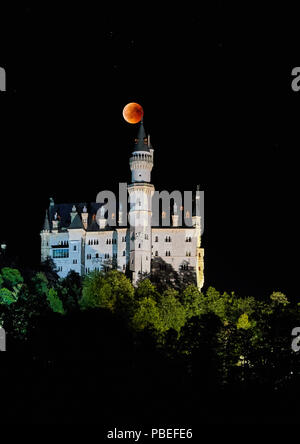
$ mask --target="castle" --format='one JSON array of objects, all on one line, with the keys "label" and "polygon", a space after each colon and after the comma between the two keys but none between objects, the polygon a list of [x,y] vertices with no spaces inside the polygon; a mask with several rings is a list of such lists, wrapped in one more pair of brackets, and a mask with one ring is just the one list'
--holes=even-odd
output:
[{"label": "castle", "polygon": [[[132,154],[129,160],[132,178],[131,183],[127,186],[129,205],[129,224],[127,224],[127,211],[119,205],[117,214],[112,213],[108,219],[103,202],[68,204],[55,204],[52,198],[45,217],[44,225],[41,234],[41,260],[45,261],[49,257],[53,259],[60,277],[65,277],[71,269],[83,275],[95,270],[104,270],[114,267],[130,276],[134,286],[141,277],[149,275],[159,268],[163,272],[167,273],[171,269],[177,273],[188,273],[193,276],[194,282],[200,290],[204,282],[204,250],[201,246],[201,216],[195,210],[199,196],[197,192],[192,213],[186,211],[184,215],[184,224],[181,223],[183,208],[174,204],[170,213],[172,221],[167,227],[164,223],[153,225],[153,197],[155,190],[151,182],[151,172],[153,165],[154,151],[141,121]],[[158,220],[162,221],[166,216],[166,212],[162,211]]]}]

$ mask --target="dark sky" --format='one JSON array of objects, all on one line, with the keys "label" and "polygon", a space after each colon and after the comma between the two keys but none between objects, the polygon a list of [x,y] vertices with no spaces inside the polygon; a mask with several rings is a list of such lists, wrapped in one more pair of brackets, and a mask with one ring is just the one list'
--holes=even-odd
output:
[{"label": "dark sky", "polygon": [[39,232],[50,195],[58,202],[94,201],[99,190],[108,189],[115,190],[119,181],[131,181],[128,161],[136,128],[123,121],[122,110],[127,102],[136,101],[143,106],[145,113],[144,122],[155,149],[155,163],[151,179],[157,190],[190,190],[200,184],[205,193],[205,233],[203,239],[206,255],[206,284],[225,290],[259,297],[275,290],[283,290],[292,298],[298,298],[295,288],[299,265],[292,255],[299,248],[297,215],[298,193],[299,106],[300,94],[291,91],[291,70],[300,63],[295,10],[290,6],[266,8],[245,5],[229,9],[216,0],[205,3],[196,9],[185,7],[182,2],[166,11],[138,5],[131,8],[85,6],[59,7],[49,4],[32,7],[5,6],[0,18],[0,65],[6,69],[8,92],[1,95],[1,212],[0,235],[26,263],[34,263],[39,258]]}]

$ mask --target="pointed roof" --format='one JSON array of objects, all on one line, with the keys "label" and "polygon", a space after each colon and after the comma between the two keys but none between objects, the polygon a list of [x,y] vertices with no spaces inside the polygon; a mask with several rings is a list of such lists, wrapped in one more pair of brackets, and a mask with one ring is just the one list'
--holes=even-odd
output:
[{"label": "pointed roof", "polygon": [[82,222],[81,218],[79,214],[76,214],[76,215],[71,223],[69,227],[69,229],[79,229],[84,228]]},{"label": "pointed roof", "polygon": [[48,211],[46,210],[44,222],[43,229],[44,230],[50,231],[50,226],[48,214]]},{"label": "pointed roof", "polygon": [[145,151],[150,152],[148,145],[148,141],[143,124],[143,118],[140,123],[139,131],[135,140],[134,151]]}]

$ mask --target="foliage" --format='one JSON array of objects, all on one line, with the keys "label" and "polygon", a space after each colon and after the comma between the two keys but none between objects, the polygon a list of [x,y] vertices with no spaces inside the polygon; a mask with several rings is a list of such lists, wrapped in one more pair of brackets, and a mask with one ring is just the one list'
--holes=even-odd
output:
[{"label": "foliage", "polygon": [[223,385],[248,381],[270,382],[277,387],[289,380],[296,368],[290,345],[291,339],[290,334],[293,327],[299,325],[300,313],[298,305],[289,301],[282,292],[273,292],[269,298],[258,300],[252,297],[240,297],[233,293],[221,292],[210,286],[203,294],[192,284],[172,287],[169,279],[157,286],[147,278],[142,279],[135,289],[130,280],[122,273],[113,269],[106,272],[93,272],[83,278],[73,271],[65,279],[59,279],[51,264],[45,264],[43,269],[23,275],[17,269],[6,267],[0,271],[0,322],[11,337],[21,342],[30,341],[39,325],[51,325],[54,319],[64,321],[69,318],[58,314],[69,314],[80,317],[102,312],[104,308],[112,316],[128,326],[135,339],[134,346],[142,348],[147,344],[152,344],[166,356],[184,363],[197,384],[204,380],[213,387],[215,383]]},{"label": "foliage", "polygon": [[82,297],[80,301],[80,305],[83,309],[92,308],[106,308],[117,313],[128,316],[132,313],[134,302],[134,289],[129,279],[122,273],[116,270],[111,270],[106,273],[95,271],[86,276],[83,283]]},{"label": "foliage", "polygon": [[[10,290],[13,290],[16,285],[24,283],[23,282],[23,278],[20,273],[19,270],[13,268],[7,267],[5,267],[1,269],[1,277],[3,282],[2,285]],[[1,285],[1,280],[0,283]]]},{"label": "foliage", "polygon": [[1,288],[0,291],[0,304],[5,304],[10,305],[10,304],[15,302],[16,300],[12,291],[11,291],[6,288]]},{"label": "foliage", "polygon": [[281,305],[285,306],[289,304],[289,302],[287,298],[283,293],[279,292],[273,292],[270,297],[271,301],[276,305]]},{"label": "foliage", "polygon": [[185,323],[186,319],[186,313],[184,308],[181,304],[178,299],[178,292],[173,289],[168,289],[163,292],[159,299],[158,305],[159,313],[163,328],[164,332],[170,329],[175,329],[178,333]]},{"label": "foliage", "polygon": [[132,318],[132,323],[133,327],[137,330],[151,329],[157,332],[161,332],[164,330],[164,326],[160,316],[160,312],[156,301],[149,297],[145,297],[139,300],[138,299],[136,306],[134,314]]},{"label": "foliage", "polygon": [[151,299],[157,300],[159,294],[157,290],[155,285],[150,281],[151,280],[147,278],[141,281],[140,281],[135,291],[135,295],[136,299],[149,298],[153,298]]},{"label": "foliage", "polygon": [[70,312],[74,311],[79,310],[79,302],[82,296],[82,277],[76,272],[72,270],[68,274],[65,278],[60,280],[58,285],[56,286],[59,296],[62,301],[65,311]]},{"label": "foliage", "polygon": [[237,324],[237,329],[240,329],[249,330],[247,329],[251,328],[251,323],[249,321],[248,315],[245,313],[243,313],[239,318]]},{"label": "foliage", "polygon": [[53,311],[58,313],[63,314],[65,313],[64,310],[62,302],[59,298],[56,290],[52,288],[50,288],[47,295],[47,298],[50,306]]}]

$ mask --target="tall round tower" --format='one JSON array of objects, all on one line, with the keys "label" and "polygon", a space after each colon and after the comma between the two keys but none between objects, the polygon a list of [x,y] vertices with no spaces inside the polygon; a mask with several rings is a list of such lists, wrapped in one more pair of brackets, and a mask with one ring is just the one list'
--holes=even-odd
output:
[{"label": "tall round tower", "polygon": [[153,149],[151,148],[149,136],[147,138],[143,125],[143,121],[141,121],[139,130],[130,160],[130,167],[132,175],[132,182],[128,187],[130,207],[129,217],[130,229],[130,261],[129,268],[132,273],[132,280],[135,285],[139,279],[151,272],[152,238],[151,222],[152,218],[152,198],[154,191],[154,186],[150,183],[153,164]]}]

